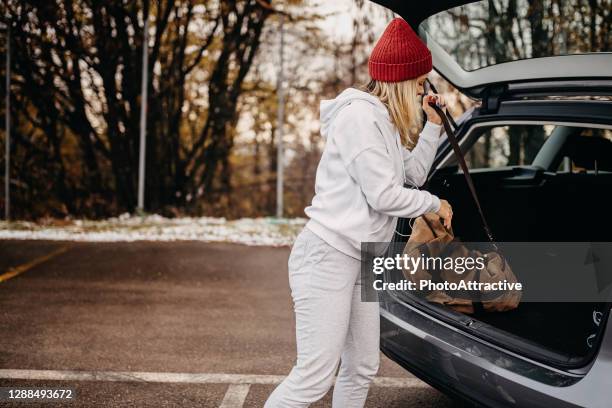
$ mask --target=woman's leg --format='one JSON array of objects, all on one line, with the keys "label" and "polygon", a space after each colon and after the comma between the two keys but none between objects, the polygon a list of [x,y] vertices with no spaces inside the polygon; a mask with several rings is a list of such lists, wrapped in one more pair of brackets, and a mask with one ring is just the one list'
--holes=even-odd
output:
[{"label": "woman's leg", "polygon": [[305,228],[294,244],[288,263],[290,284],[294,306],[296,322],[297,361],[288,376],[271,394],[265,404],[264,408],[306,407],[323,397],[332,386],[348,330],[353,290],[359,271],[359,261],[336,250],[309,230]]},{"label": "woman's leg", "polygon": [[370,385],[378,370],[380,353],[379,346],[380,327],[379,302],[361,302],[361,284],[359,280],[354,287],[353,293],[349,325],[346,341],[341,358],[340,370],[334,387],[332,408],[363,408]]}]

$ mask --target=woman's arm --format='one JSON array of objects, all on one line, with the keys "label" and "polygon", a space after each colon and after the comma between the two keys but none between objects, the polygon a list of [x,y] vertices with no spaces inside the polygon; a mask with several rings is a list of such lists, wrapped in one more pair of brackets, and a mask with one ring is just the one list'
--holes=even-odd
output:
[{"label": "woman's arm", "polygon": [[440,208],[440,199],[428,192],[404,188],[396,179],[393,161],[388,152],[379,129],[367,105],[353,103],[338,114],[331,137],[332,141],[337,146],[341,159],[349,174],[360,187],[369,205],[377,211],[393,216],[412,218],[427,212],[438,212]]},{"label": "woman's arm", "polygon": [[347,167],[349,173],[359,184],[369,205],[375,210],[388,215],[406,218],[414,218],[428,212],[433,212],[437,213],[440,209],[440,201],[438,197],[426,191],[405,188],[396,183],[393,179],[394,171],[392,165],[392,160],[384,146],[376,146],[367,148],[356,155]]},{"label": "woman's arm", "polygon": [[411,151],[402,146],[402,154],[404,165],[406,179],[417,187],[421,187],[425,182],[432,165],[439,145],[441,126],[428,121],[420,134],[419,139],[414,149]]}]

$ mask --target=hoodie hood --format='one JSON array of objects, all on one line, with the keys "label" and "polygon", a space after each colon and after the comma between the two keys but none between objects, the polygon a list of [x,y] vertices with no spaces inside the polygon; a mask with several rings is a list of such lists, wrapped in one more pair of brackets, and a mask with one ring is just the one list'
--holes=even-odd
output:
[{"label": "hoodie hood", "polygon": [[321,136],[325,139],[327,139],[329,130],[334,118],[341,109],[350,103],[355,100],[363,100],[368,102],[377,108],[379,112],[388,118],[388,112],[384,104],[376,97],[364,91],[354,88],[347,88],[339,94],[336,98],[328,100],[322,100],[320,103],[320,116]]}]

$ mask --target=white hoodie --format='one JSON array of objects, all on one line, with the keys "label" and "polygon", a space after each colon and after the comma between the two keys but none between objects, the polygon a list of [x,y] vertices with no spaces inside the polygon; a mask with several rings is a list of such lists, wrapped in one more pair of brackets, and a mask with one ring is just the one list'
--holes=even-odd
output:
[{"label": "white hoodie", "polygon": [[398,217],[413,218],[425,213],[439,211],[440,199],[428,192],[403,187],[404,182],[420,187],[425,183],[439,144],[441,126],[427,122],[414,149],[410,151],[401,144],[399,134],[392,122],[386,107],[377,97],[354,88],[347,88],[334,99],[320,101],[321,136],[327,141],[316,172],[315,193],[311,205],[305,208],[305,213],[310,219],[305,226],[335,248],[357,259],[361,259],[361,242],[390,242],[393,237]]}]

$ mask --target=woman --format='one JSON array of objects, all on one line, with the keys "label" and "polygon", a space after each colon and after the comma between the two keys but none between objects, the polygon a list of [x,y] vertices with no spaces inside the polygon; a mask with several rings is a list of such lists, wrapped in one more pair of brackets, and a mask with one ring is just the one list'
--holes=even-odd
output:
[{"label": "woman", "polygon": [[[388,242],[392,239],[398,217],[412,218],[428,212],[438,213],[449,228],[453,211],[449,204],[428,192],[403,187],[404,182],[417,186],[424,184],[438,147],[442,120],[428,104],[435,101],[444,106],[442,96],[424,94],[424,82],[432,67],[431,53],[404,20],[396,17],[388,26],[371,53],[368,64],[371,81],[363,90],[348,88],[335,99],[321,101],[321,133],[326,143],[316,174],[314,199],[304,212],[310,219],[295,241],[288,261],[289,279],[296,320],[297,361],[288,376],[271,394],[265,404],[266,408],[289,407],[305,407],[323,397],[333,384],[333,408],[363,407],[370,383],[379,370],[379,311],[377,302],[361,302],[360,277],[361,242]],[[419,136],[418,129],[421,123],[421,105],[427,116],[427,122]],[[339,364],[339,372],[334,386],[334,376]]]}]

